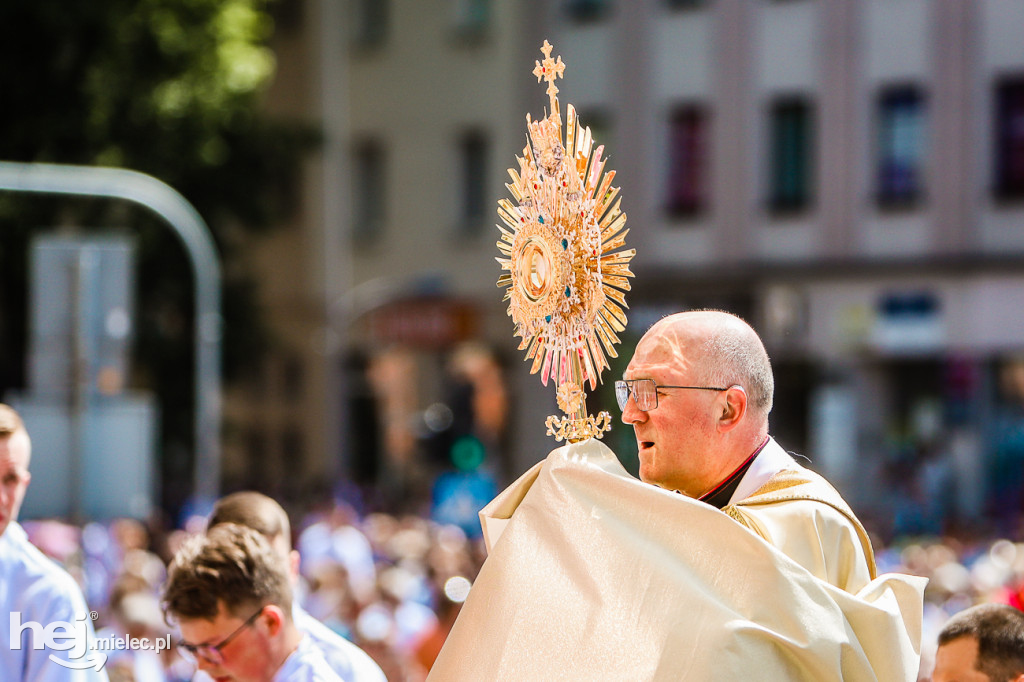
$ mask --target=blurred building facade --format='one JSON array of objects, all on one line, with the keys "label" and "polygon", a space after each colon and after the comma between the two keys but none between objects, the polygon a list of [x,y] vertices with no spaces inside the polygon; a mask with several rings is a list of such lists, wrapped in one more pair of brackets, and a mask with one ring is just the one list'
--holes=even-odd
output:
[{"label": "blurred building facade", "polygon": [[[304,471],[308,478],[362,472],[373,479],[392,475],[371,462],[414,460],[431,437],[427,408],[438,403],[452,409],[452,353],[465,341],[481,342],[503,371],[511,411],[495,449],[503,475],[517,474],[549,450],[541,424],[555,404],[521,362],[495,281],[494,207],[524,139],[524,114],[541,115],[546,97],[529,72],[546,37],[568,65],[559,98],[572,103],[606,149],[629,215],[636,276],[623,355],[657,315],[690,307],[719,307],[742,314],[762,332],[777,369],[778,388],[772,428],[784,446],[807,453],[857,503],[875,508],[896,530],[924,532],[955,513],[970,520],[993,508],[1020,510],[1024,456],[1024,315],[1024,62],[1024,5],[1013,0],[647,0],[474,1],[296,0],[285,4],[278,31],[279,76],[267,106],[320,119],[325,129],[324,155],[308,167],[296,223],[253,249],[252,257],[264,273],[265,310],[281,342],[258,391],[249,386],[228,396],[227,478]],[[616,450],[635,448],[626,426],[611,438]]]}]

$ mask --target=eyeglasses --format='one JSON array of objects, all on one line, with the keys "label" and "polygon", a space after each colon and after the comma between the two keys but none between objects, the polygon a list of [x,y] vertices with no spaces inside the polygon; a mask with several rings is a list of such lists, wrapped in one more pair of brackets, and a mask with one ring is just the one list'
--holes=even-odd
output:
[{"label": "eyeglasses", "polygon": [[698,386],[679,386],[659,385],[652,379],[635,379],[631,380],[620,380],[615,382],[616,399],[620,410],[624,410],[631,395],[637,407],[640,411],[646,412],[658,408],[658,390],[667,388],[720,391],[725,391],[729,388]]},{"label": "eyeglasses", "polygon": [[178,645],[180,651],[187,660],[194,664],[198,664],[199,659],[214,665],[220,665],[224,663],[223,649],[244,630],[255,622],[258,617],[262,614],[266,607],[264,606],[247,619],[244,623],[219,643],[215,645],[207,644],[191,644],[181,640]]}]

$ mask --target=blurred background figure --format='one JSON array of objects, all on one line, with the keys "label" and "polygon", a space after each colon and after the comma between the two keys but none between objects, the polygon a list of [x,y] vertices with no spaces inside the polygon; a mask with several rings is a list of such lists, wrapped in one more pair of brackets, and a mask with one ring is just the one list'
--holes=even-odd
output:
[{"label": "blurred background figure", "polygon": [[[157,591],[160,583],[153,584],[137,574],[126,572],[119,577],[112,587],[109,597],[108,613],[109,625],[97,631],[97,638],[110,638],[114,637],[144,639],[151,642],[172,637],[173,631],[164,620]],[[184,678],[174,671],[175,652],[173,646],[159,652],[152,649],[125,649],[112,652],[106,663],[111,682],[176,682]]]}]

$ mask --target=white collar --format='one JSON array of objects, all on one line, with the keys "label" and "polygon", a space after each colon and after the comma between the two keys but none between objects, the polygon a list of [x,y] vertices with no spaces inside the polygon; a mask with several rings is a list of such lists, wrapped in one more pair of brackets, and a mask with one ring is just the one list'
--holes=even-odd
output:
[{"label": "white collar", "polygon": [[786,469],[793,469],[799,466],[795,461],[772,437],[750,465],[730,499],[729,505],[751,496],[775,474]]}]

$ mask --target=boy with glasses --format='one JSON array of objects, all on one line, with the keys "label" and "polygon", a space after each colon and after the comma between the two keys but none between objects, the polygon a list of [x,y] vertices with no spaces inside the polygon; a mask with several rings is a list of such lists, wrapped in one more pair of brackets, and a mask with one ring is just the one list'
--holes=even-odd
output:
[{"label": "boy with glasses", "polygon": [[[216,502],[208,522],[208,530],[226,523],[239,524],[256,530],[266,539],[288,568],[290,581],[293,586],[298,584],[300,557],[299,552],[292,547],[290,521],[284,509],[272,498],[254,491],[240,491],[221,498]],[[347,682],[386,682],[385,676],[378,664],[360,648],[315,619],[293,600],[292,615],[297,628],[311,639],[322,652],[331,668]]]},{"label": "boy with glasses", "polygon": [[217,682],[338,682],[342,679],[331,670],[319,649],[297,629],[292,618],[292,590],[286,566],[264,537],[254,530],[234,524],[223,524],[185,542],[170,565],[163,598],[165,615],[176,622],[183,636],[178,650]]}]

